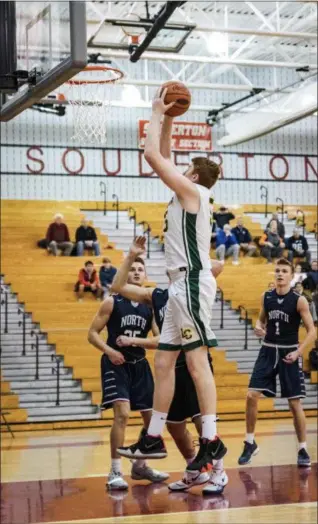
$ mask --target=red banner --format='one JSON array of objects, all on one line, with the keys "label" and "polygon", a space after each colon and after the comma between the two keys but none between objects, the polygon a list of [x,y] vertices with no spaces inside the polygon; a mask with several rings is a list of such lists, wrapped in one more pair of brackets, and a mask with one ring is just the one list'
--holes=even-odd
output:
[{"label": "red banner", "polygon": [[[206,151],[212,151],[212,142],[211,127],[204,123],[182,122],[176,122],[173,124],[172,137],[172,144],[171,146],[173,150],[182,151],[193,151],[197,150]],[[138,147],[142,149],[144,146],[147,133],[147,128],[149,124],[149,120],[139,120],[139,134]]]}]

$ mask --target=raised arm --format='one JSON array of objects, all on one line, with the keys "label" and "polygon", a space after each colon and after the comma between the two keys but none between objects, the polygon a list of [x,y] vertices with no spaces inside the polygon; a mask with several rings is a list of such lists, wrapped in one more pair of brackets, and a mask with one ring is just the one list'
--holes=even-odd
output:
[{"label": "raised arm", "polygon": [[163,122],[161,127],[160,142],[160,152],[163,157],[168,160],[171,160],[171,146],[172,134],[173,118],[167,115],[164,115]]},{"label": "raised arm", "polygon": [[[173,104],[164,105],[165,89],[160,96],[160,91],[158,90],[153,102],[152,113],[145,143],[145,149],[144,154],[145,158],[149,164],[161,179],[170,189],[176,193],[182,205],[187,211],[195,213],[198,212],[200,199],[198,191],[194,183],[182,175],[167,157],[163,156],[160,146],[160,139],[161,131],[160,126],[161,118],[164,114]],[[164,122],[168,130],[168,124]],[[165,155],[167,149],[165,145]],[[165,136],[164,142],[167,140]]]},{"label": "raised arm", "polygon": [[125,258],[119,269],[118,269],[111,286],[111,291],[119,294],[130,300],[148,305],[152,305],[152,296],[153,288],[145,288],[134,285],[128,284],[127,283],[128,276],[131,266],[137,257],[143,255],[145,248],[146,237],[138,236],[134,241],[129,250],[128,254]]},{"label": "raised arm", "polygon": [[113,309],[114,301],[113,297],[108,297],[103,303],[95,316],[89,329],[88,336],[88,340],[91,344],[109,357],[113,364],[117,365],[121,365],[125,362],[125,358],[120,352],[115,350],[106,344],[100,335],[101,331],[106,327]]}]

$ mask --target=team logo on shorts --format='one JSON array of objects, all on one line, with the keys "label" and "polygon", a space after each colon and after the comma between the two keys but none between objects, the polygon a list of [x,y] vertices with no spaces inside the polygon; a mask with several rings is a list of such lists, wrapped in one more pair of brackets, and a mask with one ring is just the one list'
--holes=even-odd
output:
[{"label": "team logo on shorts", "polygon": [[181,330],[181,334],[182,338],[187,339],[185,340],[190,340],[193,336],[193,330],[190,328],[182,328]]}]

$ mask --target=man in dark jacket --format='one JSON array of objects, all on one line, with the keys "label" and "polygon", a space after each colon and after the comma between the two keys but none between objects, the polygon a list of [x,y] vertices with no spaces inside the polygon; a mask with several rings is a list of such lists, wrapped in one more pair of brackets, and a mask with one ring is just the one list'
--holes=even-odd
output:
[{"label": "man in dark jacket", "polygon": [[307,241],[305,237],[300,234],[299,230],[296,227],[293,232],[293,236],[287,239],[288,259],[291,262],[293,262],[294,256],[301,258],[305,257],[308,264],[310,264],[311,260],[311,253],[309,250]]},{"label": "man in dark jacket", "polygon": [[276,221],[277,223],[277,231],[279,236],[284,240],[285,236],[285,227],[281,221],[279,220],[278,215],[277,213],[272,213],[272,217],[268,223],[266,227],[266,229],[269,229],[272,221]]},{"label": "man in dark jacket", "polygon": [[76,242],[77,256],[83,256],[84,252],[84,249],[93,249],[95,257],[100,255],[100,249],[99,244],[95,230],[93,227],[89,226],[87,219],[83,219],[80,227],[76,231]]},{"label": "man in dark jacket", "polygon": [[232,220],[235,218],[234,214],[229,211],[225,206],[221,206],[218,211],[213,213],[213,219],[216,221],[218,228],[223,229],[225,224],[229,224],[230,220]]},{"label": "man in dark jacket", "polygon": [[70,240],[69,232],[67,227],[65,223],[63,223],[63,215],[59,213],[54,216],[54,222],[50,224],[47,231],[46,238],[48,249],[54,256],[58,256],[58,249],[62,251],[65,256],[70,256],[73,248],[73,244]]},{"label": "man in dark jacket", "polygon": [[243,218],[238,216],[237,220],[237,224],[235,228],[232,228],[231,232],[234,234],[239,244],[242,251],[249,256],[254,256],[257,248],[252,242],[252,238],[248,229],[243,226]]}]

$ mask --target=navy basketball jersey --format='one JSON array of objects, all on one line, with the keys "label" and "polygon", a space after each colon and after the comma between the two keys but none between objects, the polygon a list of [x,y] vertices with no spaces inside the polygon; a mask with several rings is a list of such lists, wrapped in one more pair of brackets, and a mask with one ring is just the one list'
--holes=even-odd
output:
[{"label": "navy basketball jersey", "polygon": [[121,347],[117,346],[116,341],[117,337],[121,335],[142,338],[146,338],[151,329],[153,316],[152,309],[146,305],[133,302],[119,295],[113,296],[114,302],[113,310],[110,316],[107,326],[108,334],[107,345],[119,351],[124,355],[127,362],[142,358],[145,356],[145,349],[141,347]]},{"label": "navy basketball jersey", "polygon": [[264,309],[266,313],[267,320],[266,335],[264,341],[273,344],[280,346],[290,346],[298,344],[298,334],[301,317],[297,310],[297,305],[300,295],[291,290],[285,295],[278,295],[275,289],[273,291],[264,293]]},{"label": "navy basketball jersey", "polygon": [[[168,289],[164,290],[159,288],[154,288],[152,295],[152,302],[155,320],[161,334],[164,319],[168,300],[169,296]],[[177,367],[186,363],[185,351],[181,351],[177,359],[176,364]]]}]

